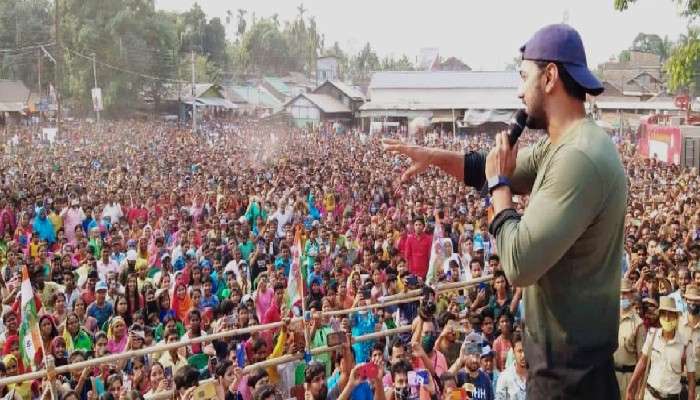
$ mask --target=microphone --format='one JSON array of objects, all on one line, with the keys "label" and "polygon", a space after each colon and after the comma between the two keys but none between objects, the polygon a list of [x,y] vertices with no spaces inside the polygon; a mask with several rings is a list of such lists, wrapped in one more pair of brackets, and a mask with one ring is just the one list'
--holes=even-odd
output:
[{"label": "microphone", "polygon": [[521,134],[525,127],[528,116],[527,112],[523,109],[519,109],[516,113],[512,122],[511,129],[508,136],[510,145],[512,148],[516,143]]},{"label": "microphone", "polygon": [[[486,159],[488,152],[484,150],[470,152],[465,155],[464,180],[466,185],[476,188],[481,188],[481,192],[482,196],[486,196],[488,192],[487,178],[484,173]],[[508,138],[511,147],[514,146],[525,127],[528,115],[524,109],[520,109],[516,113],[511,123],[510,131]]]}]

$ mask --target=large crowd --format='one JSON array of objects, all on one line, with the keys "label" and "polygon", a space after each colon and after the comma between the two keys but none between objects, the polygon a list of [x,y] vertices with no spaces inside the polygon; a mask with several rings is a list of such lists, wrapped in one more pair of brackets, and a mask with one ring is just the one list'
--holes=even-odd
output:
[{"label": "large crowd", "polygon": [[[214,379],[215,398],[240,400],[413,399],[525,399],[528,366],[522,343],[523,315],[520,289],[511,286],[499,265],[498,253],[487,229],[487,200],[480,193],[434,169],[405,184],[396,184],[408,161],[383,151],[378,135],[317,133],[266,122],[209,122],[197,135],[175,123],[123,121],[95,125],[79,122],[66,123],[56,141],[49,143],[34,130],[7,130],[0,167],[0,286],[2,305],[0,377],[13,376],[48,367],[47,359],[58,367],[98,357],[280,321],[282,326],[221,338],[1,387],[0,394],[24,400],[43,398],[53,391],[61,399],[135,399],[172,390],[178,398],[193,398],[201,380]],[[616,139],[629,178],[630,192],[622,275],[620,347],[614,357],[623,377],[642,355],[646,330],[660,326],[660,299],[673,297],[682,321],[700,321],[700,290],[700,218],[698,172],[640,156],[632,135]],[[34,289],[42,347],[27,361],[20,342],[22,273],[26,270]],[[491,281],[445,292],[426,284],[436,228],[451,246],[437,267],[437,282],[458,282],[489,275]],[[489,135],[429,135],[419,138],[432,145],[462,151],[491,148]],[[322,313],[383,302],[386,297],[422,288],[419,300],[328,316]],[[299,259],[304,293],[301,303],[288,304],[288,285],[295,256]],[[261,368],[243,368],[262,361],[302,352],[303,359]],[[352,338],[409,325],[413,331],[357,342]],[[308,351],[330,344],[340,343],[334,351],[309,356]],[[517,197],[519,212],[527,208],[527,196]],[[624,326],[633,315],[632,339]],[[527,132],[521,140],[531,142],[540,137]],[[700,337],[700,328],[686,327]]]}]

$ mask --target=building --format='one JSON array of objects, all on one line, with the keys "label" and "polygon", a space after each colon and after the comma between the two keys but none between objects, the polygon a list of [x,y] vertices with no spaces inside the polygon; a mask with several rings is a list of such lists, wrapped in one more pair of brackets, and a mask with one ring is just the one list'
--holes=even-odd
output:
[{"label": "building", "polygon": [[663,65],[659,56],[655,54],[636,51],[630,51],[630,56],[628,61],[611,60],[599,66],[599,73],[601,80],[616,88],[623,96],[636,97],[640,100],[645,100],[659,93],[663,92],[664,86]]},{"label": "building", "polygon": [[192,110],[193,100],[196,107],[198,115],[209,117],[218,117],[230,115],[240,106],[228,100],[224,88],[220,85],[208,83],[198,83],[193,85],[175,85],[173,84],[165,85],[165,94],[163,97],[163,110],[169,114],[178,115],[182,119],[186,119]]},{"label": "building", "polygon": [[326,56],[317,58],[316,67],[316,85],[318,86],[327,81],[336,81],[340,79],[339,66],[337,58],[333,56]]},{"label": "building", "polygon": [[30,98],[31,94],[30,89],[26,87],[22,81],[10,80],[0,80],[0,124],[5,125],[18,123],[27,115],[30,110]]},{"label": "building", "polygon": [[246,105],[241,110],[243,116],[255,116],[262,117],[270,115],[281,110],[284,103],[280,101],[266,90],[259,85],[244,85],[240,86],[232,86],[226,89],[233,92],[237,96],[244,101]]},{"label": "building", "polygon": [[290,100],[292,96],[292,92],[290,88],[282,79],[275,77],[265,77],[260,81],[260,86],[278,100],[279,102],[284,103]]},{"label": "building", "polygon": [[308,126],[317,127],[327,123],[337,128],[342,125],[342,129],[353,126],[358,112],[365,100],[364,95],[357,89],[340,81],[326,81],[310,93],[301,93],[284,105],[284,110],[289,114],[296,125],[302,127]]},{"label": "building", "polygon": [[451,131],[458,128],[482,125],[486,123],[501,123],[509,121],[514,111],[522,107],[522,101],[516,96],[521,79],[516,71],[393,71],[373,73],[368,92],[369,101],[360,108],[361,127],[366,131],[373,122],[391,123],[406,126],[410,120],[421,117],[426,118],[443,129]]},{"label": "building", "polygon": [[444,71],[471,71],[472,69],[466,64],[461,60],[455,57],[450,57],[445,60],[441,62],[439,66],[439,70]]}]

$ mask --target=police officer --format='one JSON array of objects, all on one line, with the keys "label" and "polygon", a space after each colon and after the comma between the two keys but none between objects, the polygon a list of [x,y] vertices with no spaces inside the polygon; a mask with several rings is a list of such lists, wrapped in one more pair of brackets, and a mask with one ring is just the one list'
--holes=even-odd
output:
[{"label": "police officer", "polygon": [[[685,290],[684,297],[687,308],[687,312],[682,315],[680,319],[678,328],[685,336],[690,338],[693,344],[692,348],[696,359],[696,372],[700,366],[700,287],[693,285],[688,285]],[[686,394],[688,385],[687,378],[682,376],[682,382],[684,386],[683,394]],[[697,385],[697,377],[696,379],[696,387]]]},{"label": "police officer", "polygon": [[627,386],[634,370],[638,360],[642,353],[642,349],[646,335],[646,331],[641,318],[637,313],[634,306],[635,302],[635,291],[632,283],[627,279],[623,279],[621,284],[620,305],[620,324],[618,334],[618,348],[614,354],[615,372],[621,395],[621,399],[624,399]]},{"label": "police officer", "polygon": [[[684,368],[687,370],[688,388],[688,399],[695,399],[695,355],[690,338],[686,337],[678,328],[681,313],[672,297],[662,296],[659,302],[659,321],[662,329],[651,329],[647,335],[643,350],[627,389],[626,400],[636,400],[636,395],[639,390],[644,390],[644,400],[676,400],[680,399],[682,389],[681,378]],[[647,379],[644,379],[647,368],[647,362],[650,362]]]}]

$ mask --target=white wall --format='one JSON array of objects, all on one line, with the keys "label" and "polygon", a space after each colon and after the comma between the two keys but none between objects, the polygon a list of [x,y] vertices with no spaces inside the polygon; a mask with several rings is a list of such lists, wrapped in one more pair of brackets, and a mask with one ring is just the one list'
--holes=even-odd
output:
[{"label": "white wall", "polygon": [[[521,102],[517,97],[517,88],[499,89],[477,89],[457,88],[425,89],[379,89],[370,89],[370,97],[372,103],[383,104],[407,104],[411,103],[422,104],[452,104],[457,108],[468,108],[468,104],[490,103],[494,103],[506,105],[517,105]],[[462,104],[464,107],[457,106]]]},{"label": "white wall", "polygon": [[318,108],[305,98],[301,97],[296,100],[288,105],[287,109],[290,113],[294,119],[310,119],[316,121],[320,121],[320,111]]}]

